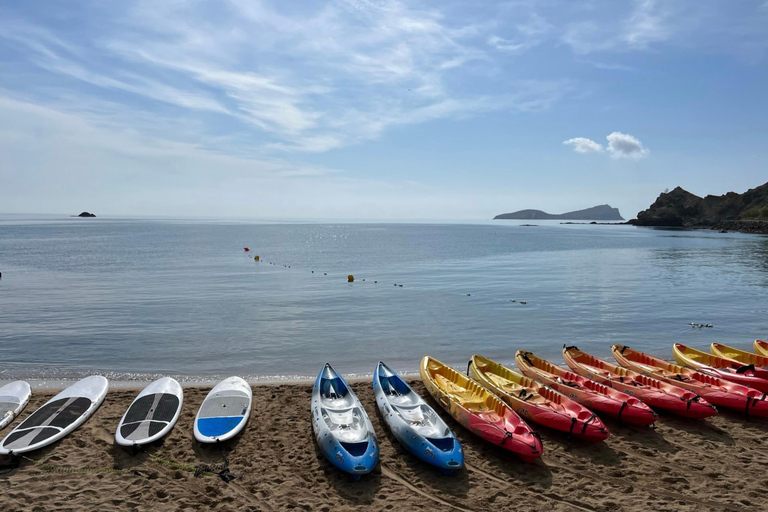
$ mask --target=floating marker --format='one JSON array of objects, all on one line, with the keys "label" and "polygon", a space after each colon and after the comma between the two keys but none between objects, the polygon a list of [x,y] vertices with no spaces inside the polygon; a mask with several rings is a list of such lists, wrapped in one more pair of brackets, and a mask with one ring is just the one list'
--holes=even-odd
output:
[{"label": "floating marker", "polygon": [[314,273],[314,271],[311,271],[311,273]]},{"label": "floating marker", "polygon": [[374,281],[375,284],[377,284],[377,281]]},{"label": "floating marker", "polygon": [[471,294],[467,293],[467,296],[471,296]]},{"label": "floating marker", "polygon": [[350,274],[349,276],[348,274],[348,282],[350,283],[354,282],[354,276]]},{"label": "floating marker", "polygon": [[402,287],[404,286],[401,284],[397,286]]},{"label": "floating marker", "polygon": [[256,255],[253,257],[255,261],[260,261],[260,256],[258,255]]},{"label": "floating marker", "polygon": [[327,273],[324,273],[324,275],[327,275]]},{"label": "floating marker", "polygon": [[250,249],[248,247],[244,247],[244,251],[247,252],[249,252]]},{"label": "floating marker", "polygon": [[525,305],[528,303],[525,301],[519,301],[520,304]]}]

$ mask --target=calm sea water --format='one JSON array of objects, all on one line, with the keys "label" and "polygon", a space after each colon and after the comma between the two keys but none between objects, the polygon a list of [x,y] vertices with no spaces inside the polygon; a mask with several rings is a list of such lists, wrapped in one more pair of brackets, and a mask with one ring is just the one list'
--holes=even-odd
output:
[{"label": "calm sea water", "polygon": [[[627,344],[668,358],[675,340],[700,348],[716,340],[747,348],[753,339],[768,337],[768,237],[698,231],[667,231],[631,227],[545,224],[527,228],[505,220],[480,224],[305,224],[177,220],[66,219],[3,216],[0,227],[0,378],[66,378],[93,371],[106,372],[114,378],[144,380],[156,374],[171,374],[193,379],[239,374],[253,379],[312,377],[326,360],[345,373],[369,374],[379,359],[402,371],[415,372],[425,353],[459,367],[475,352],[506,362],[512,361],[515,349],[526,348],[559,362],[564,342],[607,357],[611,343]],[[257,264],[243,251],[245,245],[262,258]],[[713,328],[691,329],[690,322],[713,324]],[[355,274],[355,284],[347,284],[347,274]]]}]

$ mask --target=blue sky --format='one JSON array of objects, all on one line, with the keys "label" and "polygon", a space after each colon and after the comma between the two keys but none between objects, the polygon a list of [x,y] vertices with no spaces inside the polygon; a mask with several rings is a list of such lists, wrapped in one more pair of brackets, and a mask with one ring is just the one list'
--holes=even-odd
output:
[{"label": "blue sky", "polygon": [[0,211],[22,213],[75,213],[86,208],[102,214],[192,215],[300,219],[485,219],[502,212],[532,207],[559,213],[609,202],[629,218],[652,202],[661,190],[679,185],[697,194],[743,191],[768,181],[768,1],[674,1],[420,1],[350,0],[274,2],[220,1],[60,2],[0,2]]}]

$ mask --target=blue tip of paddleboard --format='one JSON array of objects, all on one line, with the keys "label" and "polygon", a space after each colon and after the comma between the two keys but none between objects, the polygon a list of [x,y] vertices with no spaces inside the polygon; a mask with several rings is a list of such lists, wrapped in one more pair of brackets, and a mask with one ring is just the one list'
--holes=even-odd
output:
[{"label": "blue tip of paddleboard", "polygon": [[211,418],[200,418],[197,423],[198,431],[203,435],[209,437],[217,437],[225,435],[234,429],[242,421],[243,417],[213,417]]}]

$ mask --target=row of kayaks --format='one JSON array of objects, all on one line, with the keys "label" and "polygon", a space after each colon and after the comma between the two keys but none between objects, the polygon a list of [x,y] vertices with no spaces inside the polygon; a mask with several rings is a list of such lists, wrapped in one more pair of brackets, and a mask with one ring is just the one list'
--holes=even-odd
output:
[{"label": "row of kayaks", "polygon": [[[518,350],[514,356],[519,372],[480,355],[472,355],[465,375],[427,355],[420,362],[420,376],[433,399],[461,425],[473,433],[531,463],[543,453],[542,441],[527,421],[588,441],[603,441],[611,435],[600,417],[609,417],[626,424],[643,426],[656,422],[658,409],[690,419],[704,419],[717,413],[716,407],[730,408],[754,416],[768,416],[768,343],[756,340],[754,353],[714,343],[709,354],[677,343],[672,352],[680,365],[617,344],[610,347],[617,365],[569,346],[562,347],[567,369],[547,361],[530,352]],[[380,459],[376,434],[366,411],[344,378],[327,363],[316,378],[311,397],[312,426],[319,449],[333,465],[357,477],[373,470]],[[373,374],[373,388],[378,411],[395,438],[414,456],[449,473],[464,466],[463,447],[440,415],[397,374],[380,361]],[[73,384],[41,406],[0,441],[0,454],[20,454],[41,448],[61,439],[86,421],[102,403],[108,391],[107,378],[92,375]],[[157,440],[169,433],[179,419],[184,395],[179,383],[168,376],[155,381],[140,392],[121,419],[115,435],[117,445],[140,446]],[[253,395],[249,384],[239,377],[231,377],[214,386],[201,405],[194,422],[194,437],[203,444],[229,440],[243,429],[250,415]],[[32,392],[27,382],[19,381],[0,387],[0,430],[6,426],[26,407]]]},{"label": "row of kayaks", "polygon": [[[623,424],[645,426],[657,421],[657,410],[692,419],[704,419],[717,414],[717,407],[732,409],[755,416],[768,416],[768,402],[760,381],[768,363],[768,343],[759,341],[767,355],[749,353],[714,343],[711,355],[676,343],[673,349],[675,357],[684,367],[620,345],[613,345],[611,349],[616,365],[570,346],[562,347],[567,369],[526,351],[518,350],[514,358],[520,372],[479,355],[472,355],[465,375],[429,356],[422,358],[419,375],[431,397],[461,425],[483,439],[512,453],[527,463],[543,455],[541,438],[526,422],[560,431],[579,439],[596,442],[607,439],[611,434],[600,417],[609,417]],[[380,459],[376,434],[364,408],[342,376],[326,363],[315,381],[311,402],[313,431],[319,448],[332,464],[356,477],[372,471]],[[435,411],[397,374],[380,361],[374,372],[373,387],[378,410],[394,437],[412,454],[448,473],[463,466],[463,451],[458,439]]]},{"label": "row of kayaks", "polygon": [[[48,401],[30,415],[0,441],[0,455],[18,455],[45,447],[61,439],[84,423],[98,408],[105,398],[109,387],[108,381],[104,376],[94,375],[85,378],[71,385]],[[146,386],[137,396],[123,415],[116,429],[115,440],[118,445],[138,447],[159,440],[170,432],[180,416],[183,400],[183,389],[174,378],[163,377]],[[214,443],[226,441],[237,435],[244,427],[250,415],[252,400],[252,392],[249,384],[240,377],[230,377],[218,383],[208,394],[198,410],[193,427],[195,439],[202,443]],[[31,397],[30,385],[23,381],[15,381],[0,388],[0,430],[6,426],[21,413]]]}]

